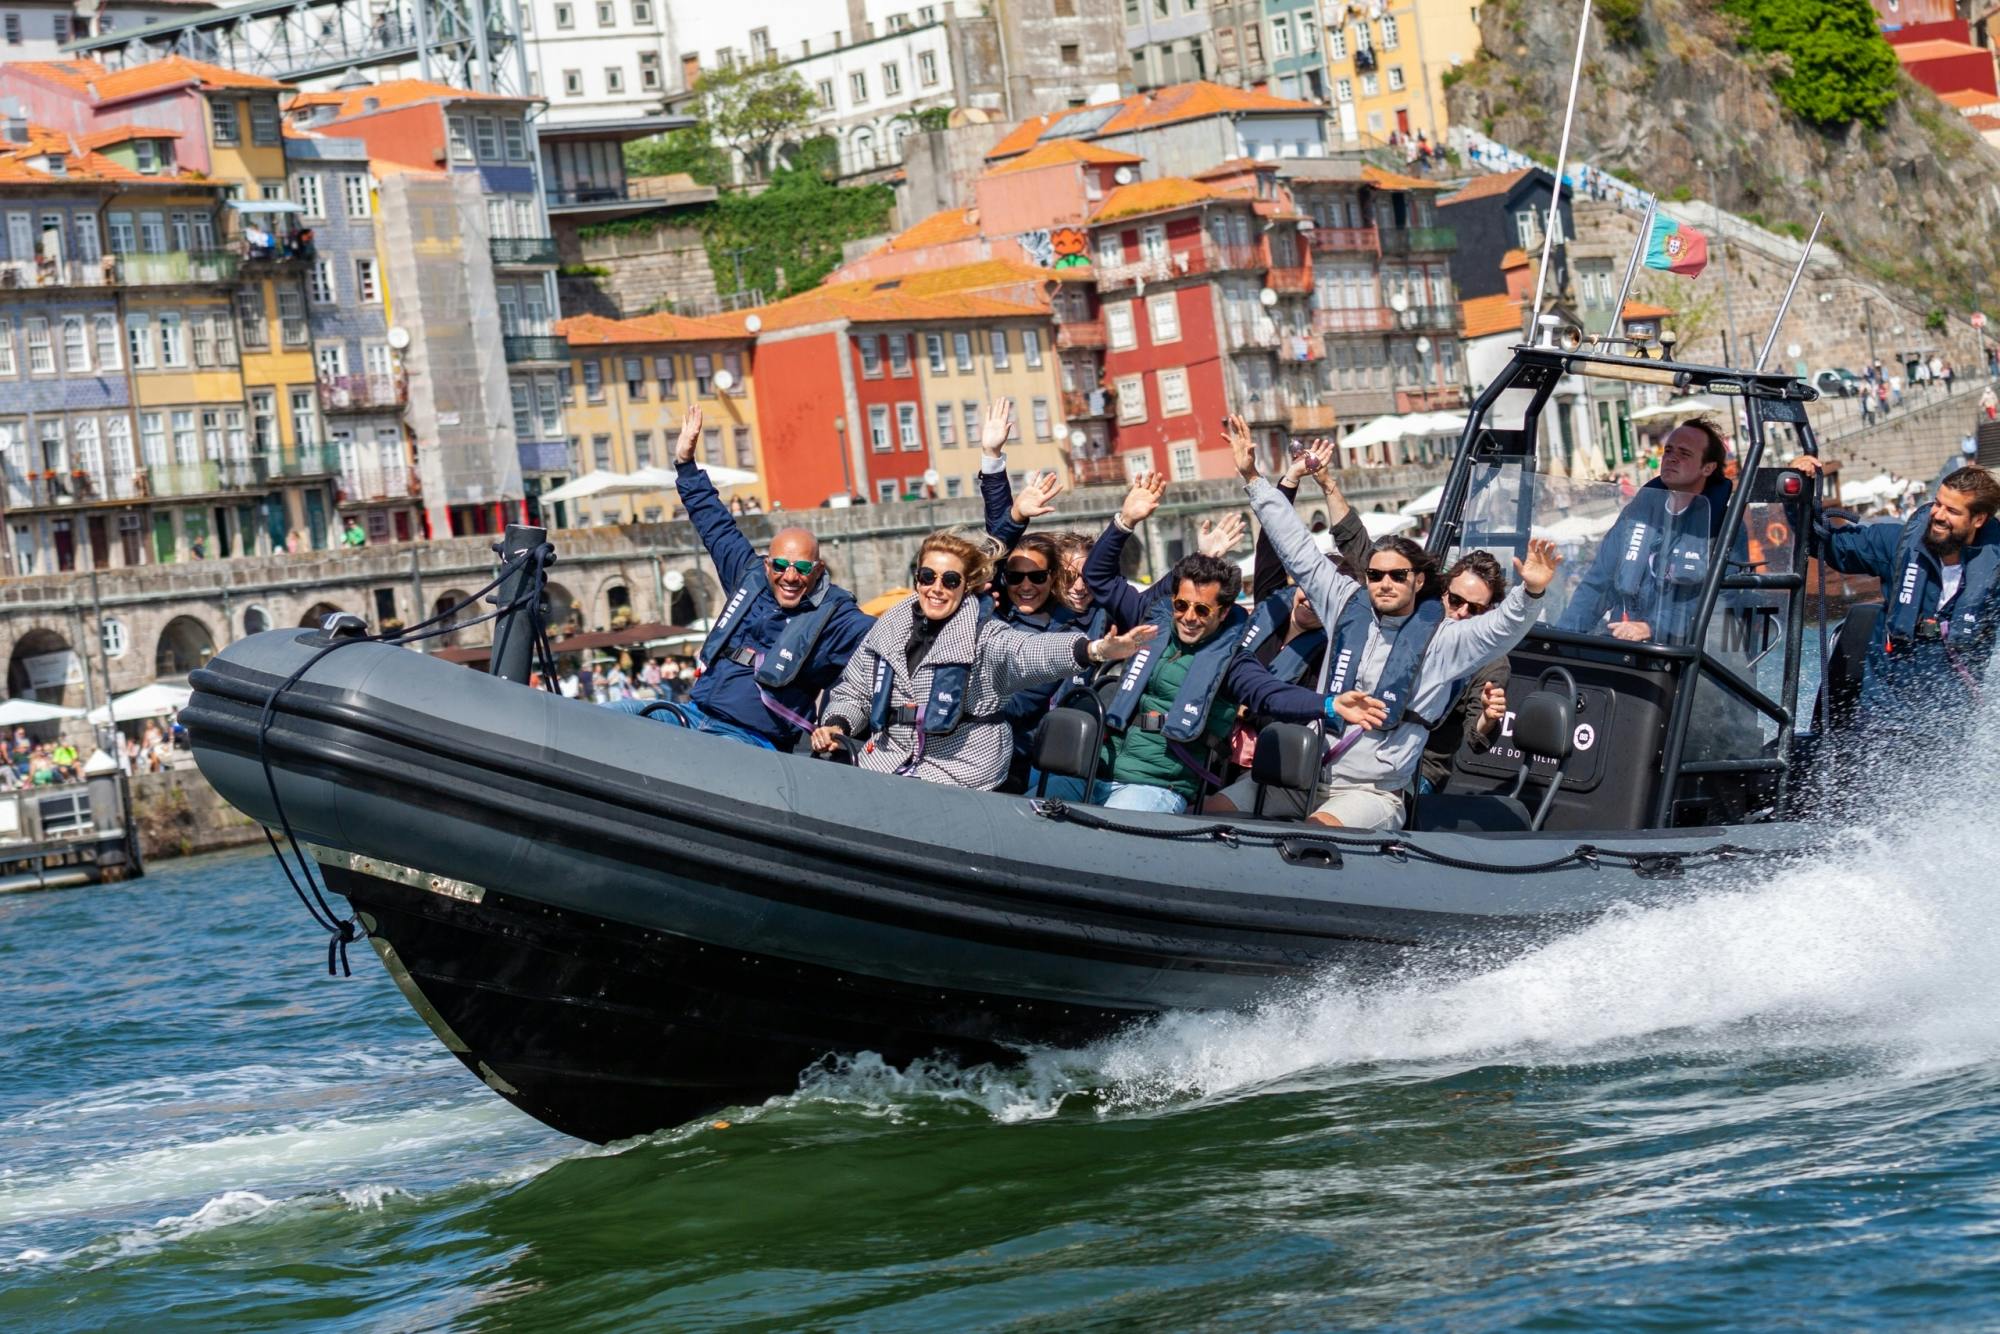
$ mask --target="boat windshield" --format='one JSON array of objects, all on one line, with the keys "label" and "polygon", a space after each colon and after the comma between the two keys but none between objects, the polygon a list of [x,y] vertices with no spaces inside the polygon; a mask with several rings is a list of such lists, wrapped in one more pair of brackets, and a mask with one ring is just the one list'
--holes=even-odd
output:
[{"label": "boat windshield", "polygon": [[1634,489],[1611,480],[1558,475],[1526,470],[1515,460],[1480,466],[1473,474],[1463,515],[1461,549],[1486,548],[1511,572],[1513,559],[1524,554],[1529,535],[1554,540],[1566,561],[1546,596],[1542,620],[1555,629],[1670,645],[1687,645],[1712,554],[1714,524],[1720,519],[1704,496],[1679,497],[1654,484]]}]

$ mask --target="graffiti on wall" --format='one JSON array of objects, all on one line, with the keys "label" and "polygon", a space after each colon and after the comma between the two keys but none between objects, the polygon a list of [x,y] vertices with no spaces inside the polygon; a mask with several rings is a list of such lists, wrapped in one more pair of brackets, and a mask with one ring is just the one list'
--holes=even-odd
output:
[{"label": "graffiti on wall", "polygon": [[1017,234],[1016,239],[1029,263],[1045,268],[1064,268],[1088,265],[1087,236],[1083,229],[1074,227],[1060,227],[1052,229],[1038,229]]}]

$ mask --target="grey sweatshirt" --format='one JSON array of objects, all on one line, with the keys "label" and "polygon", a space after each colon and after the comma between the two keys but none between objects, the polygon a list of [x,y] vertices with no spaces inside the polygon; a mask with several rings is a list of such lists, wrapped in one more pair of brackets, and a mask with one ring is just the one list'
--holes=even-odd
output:
[{"label": "grey sweatshirt", "polygon": [[[1400,790],[1411,784],[1429,732],[1415,717],[1440,718],[1455,702],[1461,680],[1518,645],[1538,618],[1541,604],[1517,582],[1502,601],[1482,616],[1442,623],[1426,650],[1417,685],[1400,725],[1387,732],[1367,731],[1336,760],[1326,775],[1330,781]],[[1350,597],[1367,596],[1361,586],[1324,558],[1295,509],[1272,484],[1259,478],[1245,485],[1254,512],[1286,568],[1327,626],[1335,626]],[[1395,635],[1409,618],[1378,618],[1372,626],[1354,678],[1356,688],[1373,691],[1389,656]]]}]

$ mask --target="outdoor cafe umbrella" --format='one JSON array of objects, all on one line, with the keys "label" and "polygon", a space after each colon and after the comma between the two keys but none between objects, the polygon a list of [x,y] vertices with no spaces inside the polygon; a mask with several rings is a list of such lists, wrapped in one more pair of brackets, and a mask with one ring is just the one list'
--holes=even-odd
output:
[{"label": "outdoor cafe umbrella", "polygon": [[[674,469],[659,467],[642,468],[628,476],[634,490],[673,492],[676,488],[676,473]],[[758,474],[747,470],[719,465],[703,465],[703,470],[712,484],[719,490],[726,490],[734,487],[754,485],[759,481]]]},{"label": "outdoor cafe umbrella", "polygon": [[33,699],[16,697],[0,702],[0,727],[34,724],[81,716],[84,710],[45,703]]},{"label": "outdoor cafe umbrella", "polygon": [[176,712],[187,704],[193,692],[190,687],[162,682],[155,682],[116,698],[107,706],[101,706],[89,712],[88,718],[91,723],[100,725],[111,722],[123,722],[165,716]]},{"label": "outdoor cafe umbrella", "polygon": [[634,486],[631,477],[626,474],[605,470],[585,473],[562,485],[540,494],[538,501],[543,504],[579,500],[598,495],[617,494],[654,489],[646,485]]}]

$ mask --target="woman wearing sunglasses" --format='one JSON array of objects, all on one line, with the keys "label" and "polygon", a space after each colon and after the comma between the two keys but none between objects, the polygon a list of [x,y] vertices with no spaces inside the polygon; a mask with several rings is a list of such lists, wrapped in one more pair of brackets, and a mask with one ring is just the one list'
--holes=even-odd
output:
[{"label": "woman wearing sunglasses", "polygon": [[1127,659],[1157,633],[1149,626],[1094,639],[1076,631],[1054,633],[1021,628],[980,614],[977,599],[967,594],[992,578],[991,558],[977,545],[950,531],[925,538],[918,560],[915,595],[879,617],[834,688],[812,743],[815,752],[833,750],[843,737],[871,737],[857,762],[864,768],[983,790],[992,790],[1006,777],[1013,741],[1002,707],[1017,692],[1056,682],[1096,664]]},{"label": "woman wearing sunglasses", "polygon": [[[1510,661],[1504,654],[1478,668],[1463,687],[1458,698],[1428,737],[1419,765],[1417,791],[1420,796],[1442,791],[1451,775],[1455,756],[1463,744],[1471,754],[1484,754],[1492,745],[1507,710],[1506,684],[1510,673]],[[1469,551],[1442,575],[1444,613],[1447,620],[1461,621],[1486,614],[1506,596],[1508,583],[1497,559],[1484,550]]]}]

